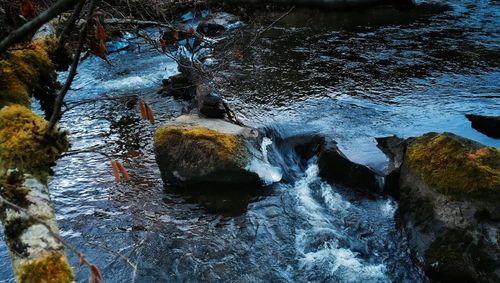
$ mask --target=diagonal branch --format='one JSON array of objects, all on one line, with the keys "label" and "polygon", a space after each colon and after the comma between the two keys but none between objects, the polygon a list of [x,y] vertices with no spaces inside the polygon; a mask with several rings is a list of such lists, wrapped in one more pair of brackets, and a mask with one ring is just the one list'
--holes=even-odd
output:
[{"label": "diagonal branch", "polygon": [[59,1],[39,15],[32,20],[26,23],[17,29],[12,32],[0,42],[0,54],[1,54],[7,51],[9,47],[27,37],[35,32],[43,25],[60,14],[72,8],[76,4],[78,0],[59,0]]},{"label": "diagonal branch", "polygon": [[64,99],[77,73],[77,69],[79,62],[81,54],[90,23],[91,18],[95,7],[96,0],[90,0],[89,9],[86,17],[86,21],[80,33],[78,45],[75,51],[73,59],[69,73],[65,83],[62,88],[59,92],[56,98],[54,105],[54,110],[47,126],[47,130],[46,132],[50,134],[56,124],[60,118],[61,114],[61,109],[63,105]]}]

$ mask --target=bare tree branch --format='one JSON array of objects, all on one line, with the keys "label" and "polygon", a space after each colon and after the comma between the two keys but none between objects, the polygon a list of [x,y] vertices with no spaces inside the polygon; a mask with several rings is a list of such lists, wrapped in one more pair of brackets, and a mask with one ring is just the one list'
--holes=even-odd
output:
[{"label": "bare tree branch", "polygon": [[77,48],[74,54],[74,56],[70,70],[68,76],[64,85],[57,95],[54,105],[54,110],[47,126],[47,130],[46,132],[50,134],[56,124],[60,118],[62,105],[63,105],[64,99],[70,87],[77,72],[77,68],[79,63],[80,57],[88,30],[90,22],[95,6],[96,0],[91,0],[89,5],[89,9],[87,13],[86,20],[85,24],[80,33],[80,36]]},{"label": "bare tree branch", "polygon": [[74,27],[75,23],[78,19],[82,10],[86,0],[79,0],[79,1],[73,12],[71,16],[68,20],[66,25],[59,35],[60,42],[64,42],[64,39],[68,36],[70,32]]}]

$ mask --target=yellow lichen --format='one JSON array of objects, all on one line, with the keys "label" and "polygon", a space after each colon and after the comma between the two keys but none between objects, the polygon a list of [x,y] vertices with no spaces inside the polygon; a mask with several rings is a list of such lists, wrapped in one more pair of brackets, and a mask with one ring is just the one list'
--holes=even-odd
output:
[{"label": "yellow lichen", "polygon": [[30,102],[30,96],[42,91],[46,87],[53,90],[57,85],[55,68],[50,59],[47,50],[52,47],[53,43],[49,40],[45,41],[37,41],[21,49],[12,51],[0,57],[0,106],[14,104],[20,104],[24,106],[29,106]]},{"label": "yellow lichen", "polygon": [[42,181],[46,181],[50,167],[60,155],[63,152],[68,149],[68,144],[65,132],[55,133],[49,136],[44,133],[48,122],[36,115],[31,110],[19,105],[14,105],[0,109],[0,165],[7,169],[11,167],[15,167],[26,173],[30,173],[38,178]]},{"label": "yellow lichen", "polygon": [[199,127],[190,128],[174,127],[165,127],[157,130],[154,139],[155,144],[163,144],[167,139],[178,138],[195,141],[200,140],[204,140],[214,144],[217,146],[217,151],[218,155],[226,159],[232,159],[236,153],[237,149],[240,148],[241,142],[236,136],[215,131],[207,128]]},{"label": "yellow lichen", "polygon": [[40,283],[57,283],[72,282],[74,281],[72,270],[63,254],[59,252],[53,252],[45,257],[30,261],[16,268],[15,271],[17,278],[17,282],[29,283],[33,282]]},{"label": "yellow lichen", "polygon": [[407,151],[407,159],[409,166],[415,170],[429,185],[435,188],[442,193],[469,193],[500,192],[500,150],[493,147],[480,147],[462,139],[445,134],[428,134],[414,140],[410,145]]}]

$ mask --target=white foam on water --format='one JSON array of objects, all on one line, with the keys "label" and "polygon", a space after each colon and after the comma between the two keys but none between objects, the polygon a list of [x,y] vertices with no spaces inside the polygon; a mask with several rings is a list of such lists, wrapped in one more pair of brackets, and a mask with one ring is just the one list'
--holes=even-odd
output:
[{"label": "white foam on water", "polygon": [[350,203],[342,199],[341,195],[333,191],[333,190],[330,185],[327,184],[323,182],[321,184],[321,190],[322,194],[321,194],[324,200],[330,211],[340,216],[345,217],[348,210],[352,207]]},{"label": "white foam on water", "polygon": [[[314,273],[318,270],[328,270],[329,274],[337,281],[344,282],[391,282],[386,273],[386,268],[384,264],[369,263],[348,248],[341,246],[340,240],[346,237],[339,223],[343,223],[343,219],[351,212],[357,208],[347,201],[329,185],[321,180],[318,174],[319,170],[318,165],[314,164],[309,166],[304,177],[296,183],[294,189],[298,212],[306,221],[304,227],[297,228],[295,241],[296,255],[299,265],[302,270]],[[383,209],[390,213],[394,211],[393,203],[384,203]],[[333,217],[324,217],[325,213]],[[314,194],[316,189],[319,194]]]},{"label": "white foam on water", "polygon": [[129,76],[131,77],[126,77],[114,80],[110,80],[102,83],[103,87],[104,87],[109,90],[117,89],[121,89],[138,87],[142,87],[154,85],[154,81],[151,80],[147,78],[138,76]]},{"label": "white foam on water", "polygon": [[387,199],[387,200],[381,203],[381,207],[380,208],[383,215],[388,218],[392,218],[394,215],[397,208],[398,207],[396,202],[395,201],[391,199]]},{"label": "white foam on water", "polygon": [[261,150],[263,158],[262,159],[254,158],[250,162],[245,169],[249,171],[257,174],[265,185],[270,185],[273,183],[279,182],[282,178],[282,174],[281,169],[270,164],[268,160],[267,147],[272,144],[272,140],[268,138],[264,138],[261,145]]}]

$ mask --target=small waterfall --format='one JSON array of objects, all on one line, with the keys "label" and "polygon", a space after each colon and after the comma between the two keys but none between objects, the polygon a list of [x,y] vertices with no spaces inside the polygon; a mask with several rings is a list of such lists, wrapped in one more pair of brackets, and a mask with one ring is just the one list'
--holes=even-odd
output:
[{"label": "small waterfall", "polygon": [[329,185],[322,181],[318,176],[319,169],[317,165],[313,163],[307,169],[304,177],[296,182],[293,188],[296,202],[296,209],[303,221],[296,229],[295,242],[296,255],[300,268],[307,272],[315,272],[323,270],[338,282],[360,282],[364,281],[377,282],[391,282],[386,274],[387,268],[382,262],[372,262],[370,256],[352,249],[351,239],[353,235],[349,235],[348,219],[352,212],[359,209],[346,200]]},{"label": "small waterfall", "polygon": [[282,177],[282,172],[280,168],[272,165],[268,159],[268,146],[273,144],[272,140],[266,137],[262,140],[261,146],[262,160],[260,159],[254,158],[246,168],[246,170],[256,173],[262,181],[266,186],[281,181]]}]

